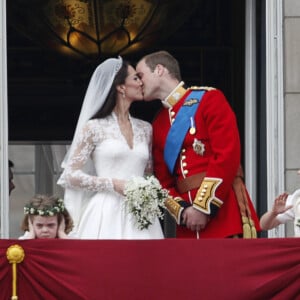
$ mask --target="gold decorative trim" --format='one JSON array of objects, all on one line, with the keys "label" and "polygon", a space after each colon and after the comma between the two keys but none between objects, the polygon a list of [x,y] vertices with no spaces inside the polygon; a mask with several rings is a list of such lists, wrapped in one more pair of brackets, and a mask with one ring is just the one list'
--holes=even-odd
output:
[{"label": "gold decorative trim", "polygon": [[168,198],[165,202],[165,205],[167,209],[171,215],[176,221],[177,224],[180,224],[180,220],[182,211],[183,211],[183,207],[181,207],[181,206],[177,201],[172,198]]},{"label": "gold decorative trim", "polygon": [[215,90],[217,89],[213,87],[203,86],[191,86],[190,89],[195,90],[203,90],[210,91]]},{"label": "gold decorative trim", "polygon": [[169,108],[174,106],[182,97],[186,92],[186,90],[187,89],[183,88],[184,83],[182,80],[175,88],[162,102],[165,106]]},{"label": "gold decorative trim", "polygon": [[215,196],[216,191],[218,187],[222,182],[223,180],[220,178],[215,178],[205,177],[201,184],[201,185],[197,192],[195,199],[193,203],[193,207],[200,211],[201,211],[206,214],[210,214],[211,210],[210,205],[211,203],[220,207],[222,206],[223,202]]}]

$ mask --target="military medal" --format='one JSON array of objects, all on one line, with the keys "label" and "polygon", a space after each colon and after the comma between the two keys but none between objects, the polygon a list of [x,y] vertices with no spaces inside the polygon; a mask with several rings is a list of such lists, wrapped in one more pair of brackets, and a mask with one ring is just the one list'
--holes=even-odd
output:
[{"label": "military medal", "polygon": [[195,138],[192,147],[193,145],[193,149],[195,152],[196,153],[202,156],[203,156],[203,155],[205,151],[205,144],[202,143],[201,140],[199,140]]},{"label": "military medal", "polygon": [[196,129],[194,125],[194,122],[193,117],[190,118],[191,124],[189,131],[190,134],[193,135],[196,133]]},{"label": "military medal", "polygon": [[196,129],[193,127],[191,127],[189,131],[190,134],[193,135],[196,133]]}]

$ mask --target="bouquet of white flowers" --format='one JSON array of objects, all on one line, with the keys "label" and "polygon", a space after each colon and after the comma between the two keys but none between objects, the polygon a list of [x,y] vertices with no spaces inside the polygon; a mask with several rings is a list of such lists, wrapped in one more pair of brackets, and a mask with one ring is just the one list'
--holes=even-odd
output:
[{"label": "bouquet of white flowers", "polygon": [[137,226],[141,230],[147,228],[154,222],[156,217],[163,219],[163,214],[160,208],[165,208],[164,203],[168,196],[168,192],[165,188],[164,190],[155,176],[149,176],[147,177],[134,177],[130,180],[128,182],[125,187],[125,206],[126,210],[134,216]]}]

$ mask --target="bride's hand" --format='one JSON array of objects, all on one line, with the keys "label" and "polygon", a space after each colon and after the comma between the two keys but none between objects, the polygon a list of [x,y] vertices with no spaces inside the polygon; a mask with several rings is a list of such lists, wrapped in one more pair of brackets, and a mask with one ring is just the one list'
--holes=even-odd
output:
[{"label": "bride's hand", "polygon": [[124,192],[126,181],[124,180],[117,179],[113,179],[112,182],[113,182],[114,190],[124,196]]}]

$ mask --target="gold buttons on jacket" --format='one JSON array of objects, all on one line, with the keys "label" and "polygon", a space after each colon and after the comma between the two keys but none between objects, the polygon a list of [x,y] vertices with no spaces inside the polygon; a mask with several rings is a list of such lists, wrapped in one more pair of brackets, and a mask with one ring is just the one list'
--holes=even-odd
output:
[{"label": "gold buttons on jacket", "polygon": [[171,124],[175,121],[175,112],[171,111],[170,112],[170,116]]},{"label": "gold buttons on jacket", "polygon": [[187,165],[187,162],[185,162],[186,156],[184,153],[186,152],[186,150],[184,147],[181,151],[180,161],[181,167],[181,171],[183,175],[187,175],[189,171],[186,169]]},{"label": "gold buttons on jacket", "polygon": [[169,116],[170,124],[172,125],[174,123],[175,119],[175,114],[177,114],[173,111],[171,110],[173,109],[169,109]]}]

